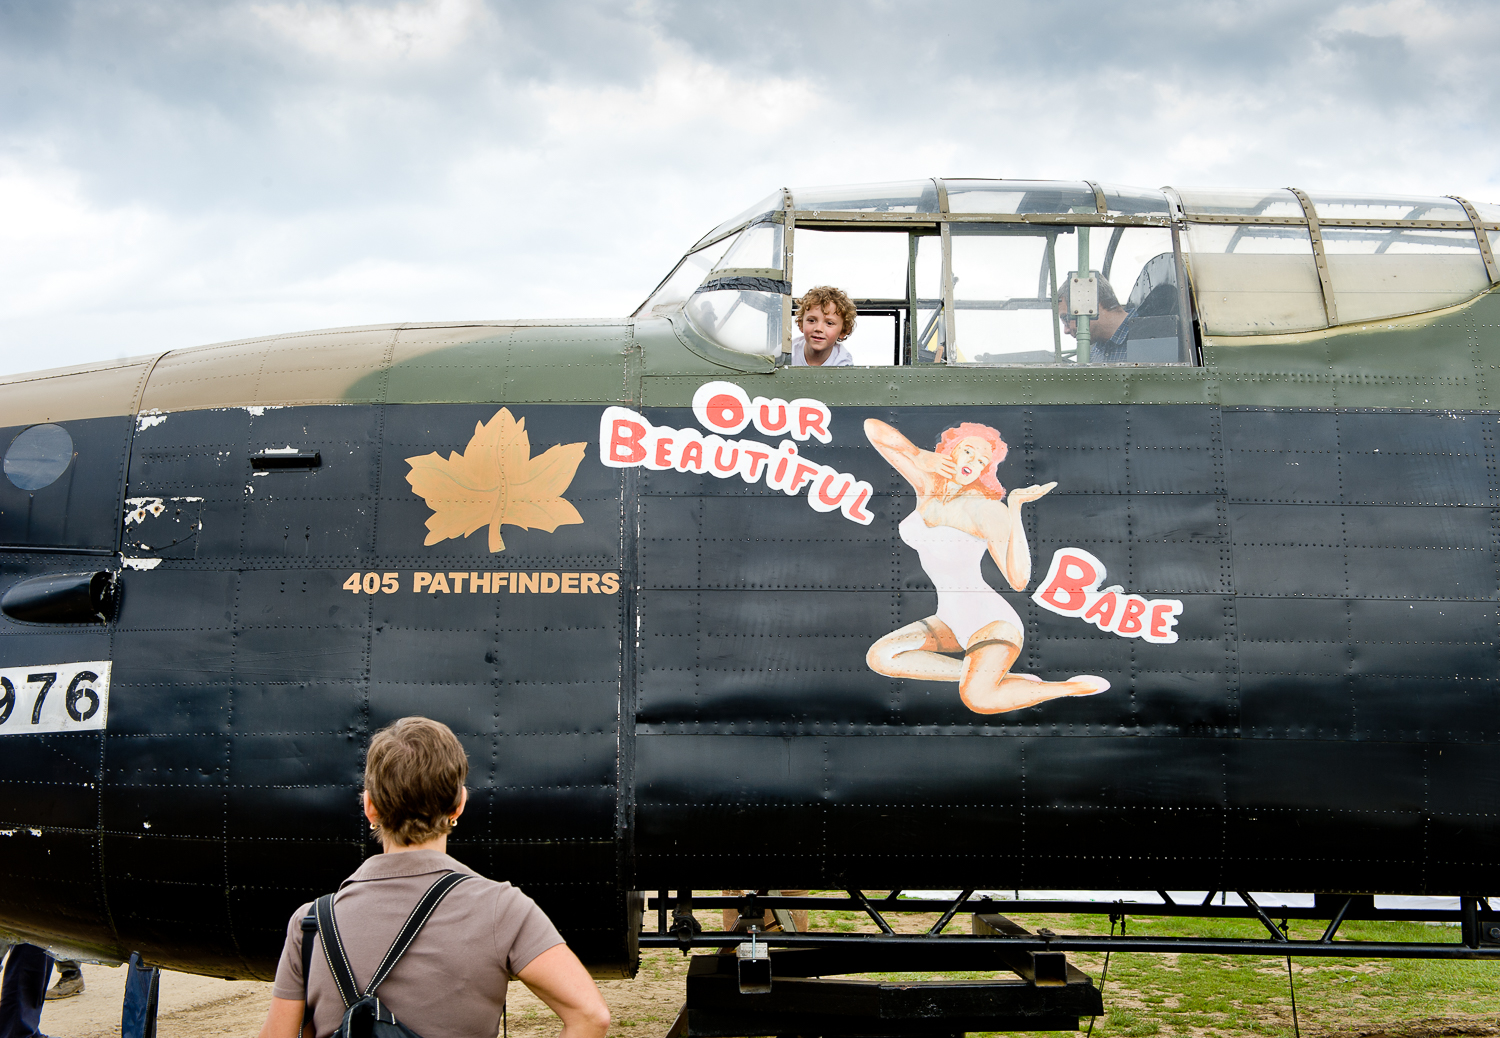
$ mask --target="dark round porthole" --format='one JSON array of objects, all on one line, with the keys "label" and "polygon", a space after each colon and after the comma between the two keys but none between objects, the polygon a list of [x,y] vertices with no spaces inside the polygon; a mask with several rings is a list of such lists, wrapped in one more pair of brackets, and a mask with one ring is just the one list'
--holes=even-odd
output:
[{"label": "dark round porthole", "polygon": [[27,428],[15,437],[4,457],[3,466],[5,475],[14,486],[26,491],[35,491],[51,485],[65,472],[73,457],[73,441],[67,430],[55,424],[43,424]]}]

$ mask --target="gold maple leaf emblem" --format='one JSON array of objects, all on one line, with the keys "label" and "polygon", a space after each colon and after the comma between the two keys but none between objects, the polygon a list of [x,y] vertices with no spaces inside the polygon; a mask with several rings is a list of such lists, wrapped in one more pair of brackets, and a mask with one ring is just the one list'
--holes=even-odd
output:
[{"label": "gold maple leaf emblem", "polygon": [[504,551],[501,524],[553,532],[560,525],[584,522],[576,508],[561,496],[573,479],[586,447],[586,442],[555,445],[533,459],[524,418],[518,421],[504,407],[487,423],[476,423],[475,432],[462,455],[452,452],[446,461],[437,452],[405,459],[411,467],[406,479],[434,512],[425,523],[429,531],[423,544],[430,546],[448,538],[467,537],[482,526],[489,525],[488,549],[492,552]]}]

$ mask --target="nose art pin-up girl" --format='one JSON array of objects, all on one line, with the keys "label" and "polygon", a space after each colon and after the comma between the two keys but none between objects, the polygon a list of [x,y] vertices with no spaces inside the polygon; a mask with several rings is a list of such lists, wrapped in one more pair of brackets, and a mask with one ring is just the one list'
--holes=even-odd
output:
[{"label": "nose art pin-up girl", "polygon": [[910,679],[958,682],[962,702],[977,713],[999,713],[1032,706],[1058,697],[1094,695],[1110,688],[1107,679],[1082,674],[1063,681],[1045,681],[1033,675],[1010,672],[1022,649],[1024,625],[1015,610],[983,580],[979,564],[986,548],[1013,590],[1023,591],[1030,581],[1031,557],[1021,517],[1022,506],[1049,493],[1057,484],[1033,485],[1006,493],[994,472],[1008,450],[996,429],[969,421],[944,431],[936,451],[920,450],[891,425],[872,418],[865,422],[865,434],[878,451],[916,489],[917,505],[898,527],[903,541],[917,553],[938,594],[936,614],[883,636],[867,653],[868,665],[879,674]]}]

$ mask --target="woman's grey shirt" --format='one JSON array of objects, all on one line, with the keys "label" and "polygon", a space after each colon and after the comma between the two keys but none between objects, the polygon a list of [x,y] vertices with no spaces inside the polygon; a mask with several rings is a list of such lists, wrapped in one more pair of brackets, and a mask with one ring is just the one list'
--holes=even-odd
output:
[{"label": "woman's grey shirt", "polygon": [[[544,951],[564,941],[553,925],[531,899],[508,883],[485,879],[443,852],[420,850],[374,855],[340,885],[334,903],[338,925],[356,981],[362,992],[422,893],[444,872],[455,871],[477,876],[452,888],[377,993],[399,1020],[424,1038],[463,1038],[498,1034],[508,980]],[[318,1038],[333,1034],[346,1011],[320,945],[314,948],[307,998],[313,1009],[313,1029]],[[311,906],[304,903],[291,917],[272,993],[278,998],[299,1001],[303,999],[301,922]]]}]

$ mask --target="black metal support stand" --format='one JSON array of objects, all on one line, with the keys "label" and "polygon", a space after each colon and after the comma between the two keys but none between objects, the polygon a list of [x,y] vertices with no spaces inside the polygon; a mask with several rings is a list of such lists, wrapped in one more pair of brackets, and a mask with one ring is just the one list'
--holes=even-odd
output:
[{"label": "black metal support stand", "polygon": [[[668,1038],[780,1035],[867,1036],[871,1038],[953,1035],[968,1031],[1076,1030],[1080,1017],[1103,1013],[1101,989],[1066,960],[1066,954],[1127,952],[1272,956],[1286,959],[1292,985],[1291,957],[1407,958],[1449,960],[1500,959],[1500,915],[1484,897],[1464,896],[1458,910],[1377,909],[1370,894],[1318,894],[1312,907],[1276,906],[1277,923],[1247,890],[1238,892],[1242,905],[1184,904],[1163,895],[1163,904],[991,900],[963,890],[955,900],[901,899],[897,890],[877,902],[853,888],[843,897],[789,897],[776,894],[694,898],[691,890],[657,895],[657,931],[640,933],[639,946],[715,952],[694,957],[688,976],[687,1000]],[[1131,915],[1256,919],[1267,930],[1264,938],[1128,935],[1123,924],[1127,907]],[[1378,942],[1334,939],[1345,920],[1419,920],[1460,923],[1460,940]],[[864,912],[880,933],[758,931],[766,910],[784,911],[834,908]],[[1045,928],[1033,932],[993,910],[1003,905],[1007,913],[1109,914],[1110,935],[1056,934]],[[850,974],[953,971],[1012,972],[1016,980],[903,982],[843,979]],[[702,931],[691,914],[694,904],[703,909],[739,908],[745,932]],[[924,932],[895,932],[887,913],[940,912],[938,922]],[[1292,939],[1289,920],[1329,920],[1319,939]],[[943,933],[959,912],[972,913],[971,933]]]},{"label": "black metal support stand", "polygon": [[[883,954],[901,948],[910,970],[981,969],[992,960],[1002,946],[1018,946],[1027,951],[1272,955],[1434,959],[1500,959],[1500,915],[1484,897],[1464,896],[1460,909],[1375,909],[1372,895],[1318,895],[1313,907],[1276,906],[1274,913],[1280,920],[1328,920],[1328,925],[1318,940],[1293,940],[1246,891],[1243,905],[995,900],[969,897],[964,901],[882,898],[878,904],[857,890],[844,897],[759,897],[757,909],[837,909],[863,911],[881,929],[881,933],[767,933],[762,938],[767,945],[783,950],[834,949],[846,955],[854,945]],[[895,933],[885,917],[890,912],[936,912],[950,919],[961,912],[983,916],[1002,907],[1009,917],[1028,913],[1113,915],[1125,909],[1136,916],[1257,919],[1267,930],[1263,939],[1180,936],[1103,936],[1080,934],[991,935],[981,938],[949,933]],[[693,891],[678,891],[670,929],[650,932],[640,934],[640,947],[677,946],[686,951],[737,947],[743,934],[699,931],[688,910],[694,905],[707,910],[741,906],[744,898],[708,897],[693,899]],[[1433,931],[1438,940],[1384,942],[1334,939],[1342,923],[1352,920],[1459,922],[1459,941],[1442,940],[1443,931]]]},{"label": "black metal support stand", "polygon": [[[993,968],[1015,972],[1015,979],[976,981],[894,981],[846,979],[848,973],[897,972],[914,966],[904,948],[837,948],[775,949],[749,983],[746,962],[766,960],[765,946],[757,941],[754,950],[747,941],[733,955],[700,955],[693,958],[687,979],[686,1002],[669,1034],[669,1038],[721,1038],[788,1034],[867,1036],[871,1038],[953,1035],[974,1031],[1076,1030],[1081,1017],[1102,1013],[1102,998],[1092,979],[1068,963],[1061,952],[1000,949],[988,960]],[[974,932],[1039,938],[1002,915],[975,918]]]}]

